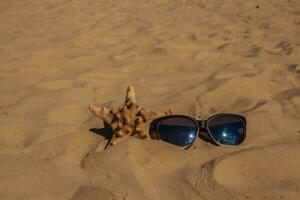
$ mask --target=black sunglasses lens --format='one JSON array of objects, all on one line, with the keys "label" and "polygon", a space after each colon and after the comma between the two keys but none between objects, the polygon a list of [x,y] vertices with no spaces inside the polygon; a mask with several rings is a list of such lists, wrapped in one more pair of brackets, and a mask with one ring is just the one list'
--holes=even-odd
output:
[{"label": "black sunglasses lens", "polygon": [[188,146],[192,144],[195,139],[197,135],[197,126],[193,120],[187,118],[181,117],[171,117],[169,118],[164,119],[159,123],[158,127],[158,131],[160,139],[170,143],[173,144],[181,146]]},{"label": "black sunglasses lens", "polygon": [[229,116],[223,115],[225,116],[220,116],[213,118],[209,120],[207,126],[211,136],[216,141],[221,144],[230,145],[237,145],[243,142],[243,141],[245,137],[245,127],[241,120],[237,117],[233,116]]}]

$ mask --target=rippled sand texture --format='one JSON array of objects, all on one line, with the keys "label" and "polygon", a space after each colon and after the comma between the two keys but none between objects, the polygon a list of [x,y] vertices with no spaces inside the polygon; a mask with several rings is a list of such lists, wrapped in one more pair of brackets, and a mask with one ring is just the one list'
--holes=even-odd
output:
[{"label": "rippled sand texture", "polygon": [[[32,0],[14,1],[2,0],[0,4],[0,153],[0,200],[84,200],[113,199],[117,200],[160,199],[180,200],[185,199],[213,200],[222,199],[234,200],[263,199],[300,199],[300,147],[300,2],[296,0],[271,0],[259,1],[231,0],[113,0],[109,1],[99,0],[58,0],[46,1]],[[203,118],[219,112],[232,112],[245,115],[248,120],[248,135],[244,144],[234,147],[217,147],[199,138],[192,149],[184,150],[161,141],[139,141],[134,139],[121,143],[107,151],[101,151],[97,145],[105,144],[103,125],[88,112],[88,105],[93,103],[110,107],[123,103],[126,88],[130,83],[135,87],[140,104],[153,110],[164,110],[171,108],[176,114],[186,114]],[[98,134],[91,132],[90,128],[99,128]]]}]

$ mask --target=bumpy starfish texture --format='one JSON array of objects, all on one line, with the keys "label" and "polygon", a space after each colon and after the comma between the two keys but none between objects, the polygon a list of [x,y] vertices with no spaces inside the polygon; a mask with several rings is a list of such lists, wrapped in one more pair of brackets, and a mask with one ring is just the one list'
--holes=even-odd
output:
[{"label": "bumpy starfish texture", "polygon": [[132,86],[128,86],[126,97],[124,105],[119,107],[119,109],[114,108],[108,109],[105,107],[100,107],[93,105],[89,105],[89,110],[96,116],[111,126],[113,133],[112,138],[110,142],[110,146],[116,144],[129,136],[131,136],[142,139],[147,139],[151,138],[149,131],[150,127],[150,123],[155,119],[159,117],[167,115],[172,114],[171,110],[164,112],[158,112],[150,111],[142,107],[137,103],[134,89]]}]

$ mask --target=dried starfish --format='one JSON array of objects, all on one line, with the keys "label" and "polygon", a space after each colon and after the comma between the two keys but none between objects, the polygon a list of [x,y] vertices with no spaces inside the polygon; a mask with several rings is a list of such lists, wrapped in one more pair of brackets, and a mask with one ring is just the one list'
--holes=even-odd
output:
[{"label": "dried starfish", "polygon": [[110,146],[116,144],[129,136],[133,136],[138,138],[143,139],[151,138],[149,131],[150,127],[150,123],[155,119],[159,117],[167,115],[172,114],[171,110],[164,112],[159,112],[149,111],[143,108],[137,103],[134,89],[132,86],[128,86],[126,97],[124,105],[117,109],[114,108],[108,109],[105,107],[100,107],[93,105],[89,105],[89,110],[96,116],[111,126],[113,132],[113,136],[110,142]]}]

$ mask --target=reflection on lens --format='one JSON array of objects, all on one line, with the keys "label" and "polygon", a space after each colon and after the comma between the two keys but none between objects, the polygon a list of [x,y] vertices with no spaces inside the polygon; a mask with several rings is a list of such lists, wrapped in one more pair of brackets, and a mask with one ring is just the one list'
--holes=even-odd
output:
[{"label": "reflection on lens", "polygon": [[173,144],[181,146],[187,146],[193,143],[194,140],[197,134],[197,126],[192,120],[182,117],[171,117],[161,121],[158,126],[158,131],[160,139]]},{"label": "reflection on lens", "polygon": [[236,145],[242,143],[245,137],[245,128],[243,124],[239,118],[232,116],[220,116],[212,119],[208,121],[208,129],[210,133],[214,140],[221,144],[232,145]]}]

